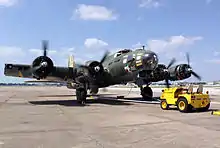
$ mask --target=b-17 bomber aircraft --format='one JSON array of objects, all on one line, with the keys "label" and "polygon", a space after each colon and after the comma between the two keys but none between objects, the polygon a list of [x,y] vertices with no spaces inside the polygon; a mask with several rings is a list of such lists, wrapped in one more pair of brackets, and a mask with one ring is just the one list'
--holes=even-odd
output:
[{"label": "b-17 bomber aircraft", "polygon": [[47,50],[48,42],[43,40],[43,56],[40,56],[33,60],[31,65],[18,64],[6,63],[5,65],[4,72],[5,76],[19,77],[28,78],[33,78],[39,80],[60,81],[67,82],[67,88],[72,89],[76,89],[76,97],[78,103],[83,104],[86,102],[87,90],[89,90],[91,94],[97,94],[100,88],[104,88],[113,85],[120,84],[133,83],[137,85],[140,89],[141,94],[144,99],[148,99],[153,97],[153,92],[149,85],[153,82],[156,82],[165,80],[167,87],[169,87],[168,81],[174,81],[186,79],[193,75],[201,80],[200,76],[199,76],[194,72],[189,64],[189,56],[187,53],[187,58],[188,64],[180,64],[172,67],[176,59],[172,59],[168,65],[168,66],[158,63],[158,58],[157,54],[150,50],[145,50],[144,47],[139,49],[134,50],[128,49],[123,49],[116,52],[112,54],[106,53],[100,61],[96,60],[88,61],[83,65],[76,64],[72,56],[69,59],[69,63],[67,67],[61,67],[55,66],[52,60],[47,55]]}]

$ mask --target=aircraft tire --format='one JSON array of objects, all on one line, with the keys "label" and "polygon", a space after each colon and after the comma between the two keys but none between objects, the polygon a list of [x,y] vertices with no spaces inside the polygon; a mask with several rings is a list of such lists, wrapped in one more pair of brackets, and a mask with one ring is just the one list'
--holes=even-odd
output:
[{"label": "aircraft tire", "polygon": [[87,93],[85,89],[77,89],[76,92],[77,103],[81,104],[85,104],[87,95]]},{"label": "aircraft tire", "polygon": [[90,89],[90,94],[97,94],[99,90],[98,87],[95,87]]},{"label": "aircraft tire", "polygon": [[143,99],[146,100],[152,100],[153,94],[153,92],[151,88],[149,87],[143,87],[145,88],[141,89],[141,94]]}]

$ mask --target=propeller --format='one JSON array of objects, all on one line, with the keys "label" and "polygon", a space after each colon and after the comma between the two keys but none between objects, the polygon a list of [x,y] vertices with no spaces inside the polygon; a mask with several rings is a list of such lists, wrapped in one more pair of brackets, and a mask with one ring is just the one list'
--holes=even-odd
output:
[{"label": "propeller", "polygon": [[32,72],[34,76],[35,74],[35,77],[45,77],[52,71],[53,67],[53,61],[47,56],[48,46],[48,41],[46,40],[42,40],[42,45],[43,55],[36,58],[32,63]]},{"label": "propeller", "polygon": [[[105,60],[109,53],[109,51],[106,51],[104,55],[101,60],[100,59],[99,65],[103,65],[102,64]],[[84,65],[80,65],[79,67],[89,69],[87,70],[91,70],[91,67]],[[94,69],[97,73],[100,69],[100,67],[99,66],[95,66]]]},{"label": "propeller", "polygon": [[198,79],[201,80],[201,78],[197,73],[193,71],[192,67],[190,66],[190,62],[189,53],[186,53],[187,62],[188,66],[187,71],[188,72],[190,73]]},{"label": "propeller", "polygon": [[100,62],[102,64],[105,60],[108,55],[109,55],[109,51],[106,51],[103,57]]},{"label": "propeller", "polygon": [[[168,73],[169,75],[168,70],[176,61],[176,59],[174,57],[170,62],[165,70],[167,73],[167,75]],[[169,76],[168,78],[168,74],[165,78],[166,87],[169,88],[169,79],[168,80]]]}]

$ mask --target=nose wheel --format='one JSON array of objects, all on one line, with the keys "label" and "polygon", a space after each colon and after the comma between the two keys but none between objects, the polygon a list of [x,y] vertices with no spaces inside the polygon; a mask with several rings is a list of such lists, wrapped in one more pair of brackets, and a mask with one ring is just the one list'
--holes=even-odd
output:
[{"label": "nose wheel", "polygon": [[153,93],[151,88],[147,86],[145,87],[141,87],[141,94],[143,99],[146,100],[152,100],[153,98]]}]

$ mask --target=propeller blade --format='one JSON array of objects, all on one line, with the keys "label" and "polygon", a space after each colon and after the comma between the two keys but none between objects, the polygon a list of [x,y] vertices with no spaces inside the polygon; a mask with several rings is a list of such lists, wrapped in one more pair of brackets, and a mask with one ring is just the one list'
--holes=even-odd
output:
[{"label": "propeller blade", "polygon": [[49,41],[43,40],[42,43],[43,53],[44,51],[43,55],[46,56],[47,56],[48,42]]},{"label": "propeller blade", "polygon": [[176,59],[174,57],[170,62],[167,67],[167,69],[173,65],[176,61]]},{"label": "propeller blade", "polygon": [[100,62],[102,64],[105,60],[109,53],[110,52],[106,51],[103,57]]},{"label": "propeller blade", "polygon": [[42,65],[38,65],[40,66],[33,67],[32,70],[34,72],[36,72],[42,68]]},{"label": "propeller blade", "polygon": [[191,72],[193,76],[194,75],[197,79],[201,80],[201,78],[198,74],[193,71]]},{"label": "propeller blade", "polygon": [[190,65],[190,62],[189,53],[186,53],[186,56],[188,65]]},{"label": "propeller blade", "polygon": [[165,79],[166,85],[168,89],[169,87],[169,83],[168,79]]}]

